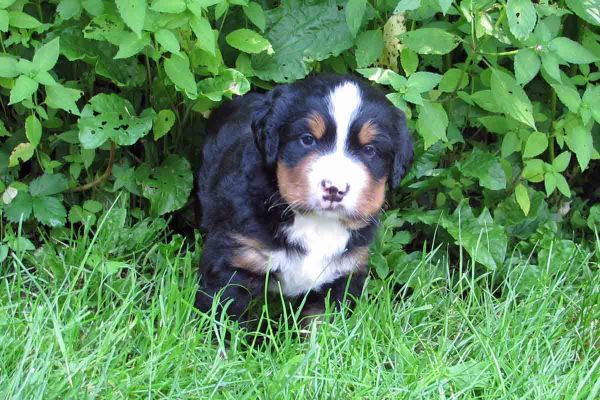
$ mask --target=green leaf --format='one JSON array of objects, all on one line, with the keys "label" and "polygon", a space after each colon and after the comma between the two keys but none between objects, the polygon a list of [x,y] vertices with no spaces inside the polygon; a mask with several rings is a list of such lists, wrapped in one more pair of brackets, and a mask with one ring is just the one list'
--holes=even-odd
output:
[{"label": "green leaf", "polygon": [[42,127],[40,121],[33,114],[27,117],[25,124],[25,128],[26,136],[29,141],[33,147],[37,147],[40,143],[42,132]]},{"label": "green leaf", "polygon": [[145,46],[150,45],[150,38],[149,33],[145,32],[139,36],[134,33],[124,33],[121,38],[119,42],[119,47],[118,51],[114,57],[114,59],[123,59],[131,57],[139,53],[143,50]]},{"label": "green leaf", "polygon": [[385,279],[389,274],[389,266],[385,257],[381,253],[375,252],[370,258],[370,262],[374,267],[378,277],[381,279]]},{"label": "green leaf", "polygon": [[175,34],[171,30],[167,29],[162,29],[155,33],[155,37],[159,44],[168,51],[179,56],[180,52],[180,47],[179,42]]},{"label": "green leaf", "polygon": [[535,122],[533,116],[533,107],[531,102],[522,88],[517,83],[513,77],[506,73],[497,69],[493,69],[491,79],[491,89],[495,100],[502,110],[504,114],[517,120],[535,129]]},{"label": "green leaf", "polygon": [[522,49],[515,55],[514,62],[515,77],[518,84],[525,85],[531,81],[539,72],[541,65],[540,59],[533,49]]},{"label": "green leaf", "polygon": [[575,154],[582,171],[587,168],[592,157],[592,152],[594,148],[592,133],[580,124],[573,126],[566,130],[566,135],[565,140],[568,146]]},{"label": "green leaf", "polygon": [[200,48],[205,50],[215,57],[216,51],[217,45],[214,33],[210,24],[208,20],[202,17],[194,16],[190,18],[190,26],[198,40],[196,45]]},{"label": "green leaf", "polygon": [[528,192],[526,187],[522,184],[518,184],[515,188],[515,194],[516,200],[524,214],[526,217],[529,213],[531,204]]},{"label": "green leaf", "polygon": [[600,86],[592,85],[588,85],[582,99],[583,104],[589,111],[596,122],[600,125],[600,107],[597,105],[600,104]]},{"label": "green leaf", "polygon": [[43,224],[51,227],[62,226],[65,224],[67,215],[66,211],[60,200],[55,197],[50,196],[32,197],[32,205],[34,216],[37,220]]},{"label": "green leaf", "polygon": [[243,10],[246,16],[253,24],[259,28],[261,32],[264,32],[266,25],[266,19],[264,11],[260,4],[256,3],[257,2],[250,1],[246,7],[243,7]]},{"label": "green leaf", "polygon": [[379,30],[371,30],[362,32],[357,36],[355,54],[356,61],[359,68],[363,68],[373,64],[383,55],[384,45],[382,32]]},{"label": "green leaf", "polygon": [[401,91],[399,90],[406,91],[407,79],[392,70],[380,68],[366,68],[364,69],[357,69],[357,72],[366,78],[379,84],[384,85],[392,86],[394,90]]},{"label": "green leaf", "polygon": [[161,110],[155,117],[153,124],[153,132],[154,140],[157,140],[165,135],[171,129],[175,122],[176,118],[174,112],[168,109]]},{"label": "green leaf", "polygon": [[507,0],[506,13],[511,33],[518,39],[522,40],[528,38],[531,33],[534,30],[537,19],[537,14],[531,0]]},{"label": "green leaf", "polygon": [[35,67],[41,71],[47,71],[53,68],[58,60],[59,54],[59,37],[57,37],[36,50],[32,61]]},{"label": "green leaf", "polygon": [[20,75],[15,82],[13,87],[10,92],[10,98],[9,105],[15,104],[30,98],[33,93],[37,90],[39,85],[36,81],[25,75]]},{"label": "green leaf", "polygon": [[417,122],[417,130],[424,140],[424,148],[426,150],[439,140],[447,141],[446,132],[448,125],[448,116],[442,105],[438,103],[424,102],[424,104],[419,107],[419,114]]},{"label": "green leaf", "polygon": [[543,133],[539,132],[532,132],[529,136],[526,142],[523,153],[523,157],[528,158],[532,158],[542,153],[546,150],[548,146],[548,142],[547,135]]},{"label": "green leaf", "polygon": [[154,169],[150,180],[143,182],[143,196],[150,200],[151,208],[152,215],[160,215],[177,210],[185,205],[192,189],[193,177],[189,163],[185,158],[174,155],[169,155],[162,165],[158,168]]},{"label": "green leaf", "polygon": [[410,76],[412,74],[417,70],[419,62],[418,56],[415,52],[410,49],[406,47],[402,49],[400,56],[401,60],[401,64],[406,76]]},{"label": "green leaf", "polygon": [[81,223],[85,225],[93,225],[96,221],[96,217],[93,213],[86,210],[80,206],[76,205],[71,207],[68,214],[68,219],[71,224],[77,223]]},{"label": "green leaf", "polygon": [[74,89],[59,85],[55,85],[53,86],[46,86],[46,94],[45,103],[52,108],[65,110],[75,115],[80,115],[80,111],[76,104],[76,103],[83,94],[81,90]]},{"label": "green leaf", "polygon": [[195,79],[193,73],[191,72],[188,58],[183,53],[179,56],[174,55],[164,61],[164,66],[165,72],[169,78],[178,89],[179,90],[183,90],[188,98],[193,99],[197,98],[198,93]]},{"label": "green leaf", "polygon": [[113,186],[113,191],[116,191],[122,188],[124,188],[130,192],[139,196],[141,195],[138,185],[135,178],[135,172],[134,168],[129,166],[126,164],[114,164],[112,172],[115,179]]},{"label": "green leaf", "polygon": [[95,17],[101,15],[104,11],[104,4],[102,0],[82,0],[81,3],[84,9],[91,15]]},{"label": "green leaf", "polygon": [[176,14],[182,13],[186,10],[187,6],[185,0],[153,0],[150,7],[153,11]]},{"label": "green leaf", "polygon": [[448,11],[452,4],[453,0],[437,0],[439,6],[443,14],[446,15]]},{"label": "green leaf", "polygon": [[552,84],[552,86],[561,102],[566,105],[569,110],[574,113],[578,113],[581,103],[581,99],[579,93],[576,88],[564,85]]},{"label": "green leaf", "polygon": [[456,68],[449,68],[444,74],[442,78],[439,86],[439,90],[449,93],[465,88],[469,83],[469,77],[468,73]]},{"label": "green leaf", "polygon": [[396,6],[393,12],[393,14],[402,14],[406,12],[406,11],[410,11],[418,9],[421,5],[421,0],[400,0]]},{"label": "green leaf", "polygon": [[0,32],[8,32],[9,26],[9,15],[8,11],[1,9],[0,10]]},{"label": "green leaf", "polygon": [[38,28],[42,25],[40,21],[30,15],[20,11],[9,11],[9,22],[10,26],[17,28],[26,29],[34,29]]},{"label": "green leaf", "polygon": [[130,102],[115,94],[98,94],[92,98],[82,111],[81,117],[78,121],[79,133],[79,138],[82,145],[85,149],[94,149],[104,144],[107,140],[111,139],[120,145],[131,145],[135,143],[149,132],[152,126],[152,122],[155,113],[150,109],[145,110],[139,117],[135,115],[135,111]]},{"label": "green leaf", "polygon": [[501,147],[501,154],[502,158],[506,158],[513,153],[521,148],[521,141],[517,135],[514,131],[510,131],[504,136]]},{"label": "green leaf", "polygon": [[352,36],[348,28],[343,11],[339,10],[336,1],[329,0],[318,4],[312,4],[301,2],[282,2],[280,6],[269,11],[268,16],[270,23],[266,33],[266,37],[272,45],[274,53],[270,55],[264,52],[252,57],[252,66],[257,76],[264,80],[279,82],[290,82],[305,77],[312,69],[316,61],[321,61],[339,54],[352,46]]},{"label": "green leaf", "polygon": [[555,52],[561,59],[569,63],[576,64],[587,64],[598,61],[598,57],[594,55],[584,47],[578,43],[565,37],[558,37],[549,42],[549,48]]},{"label": "green leaf", "polygon": [[476,92],[471,95],[471,100],[478,106],[485,110],[495,114],[497,113],[501,113],[502,111],[497,101],[494,97],[494,95],[491,90],[483,90]]},{"label": "green leaf", "polygon": [[208,78],[201,81],[199,87],[201,94],[213,101],[220,101],[223,96],[230,97],[233,95],[242,95],[250,90],[250,83],[242,73],[234,69],[227,69],[222,72],[222,74],[214,78]]},{"label": "green leaf", "polygon": [[549,172],[544,175],[544,185],[546,193],[548,197],[553,193],[556,188],[556,181],[555,174]]},{"label": "green leaf", "polygon": [[8,8],[16,2],[16,0],[0,0],[0,9],[6,9]]},{"label": "green leaf", "polygon": [[74,18],[78,18],[81,14],[82,9],[81,0],[60,0],[56,10],[62,19],[67,20]]},{"label": "green leaf", "polygon": [[345,6],[345,13],[346,21],[348,25],[350,31],[353,37],[357,37],[356,36],[361,26],[363,18],[366,8],[366,0],[349,0]]},{"label": "green leaf", "polygon": [[18,195],[12,201],[12,202],[5,207],[5,212],[4,214],[9,221],[16,223],[20,222],[21,220],[25,221],[28,220],[32,212],[32,199],[29,193],[23,191],[19,191]]},{"label": "green leaf", "polygon": [[567,151],[564,151],[553,160],[552,165],[554,171],[559,172],[563,172],[568,166],[570,162],[571,158],[571,152]]},{"label": "green leaf", "polygon": [[84,209],[93,213],[97,213],[103,210],[103,206],[100,202],[93,200],[86,200],[83,204],[83,209]]},{"label": "green leaf", "polygon": [[64,175],[60,174],[45,174],[31,181],[29,188],[29,192],[33,197],[42,196],[49,196],[64,192],[68,187],[68,180]]},{"label": "green leaf", "polygon": [[141,36],[141,32],[143,27],[146,13],[146,0],[115,0],[119,13],[125,23],[138,37]]},{"label": "green leaf", "polygon": [[258,33],[249,29],[242,28],[229,33],[226,37],[226,42],[231,46],[246,53],[256,54],[269,49],[271,46],[270,42]]},{"label": "green leaf", "polygon": [[600,26],[600,12],[597,10],[600,10],[600,0],[566,0],[568,7],[572,10],[581,18],[593,25]]},{"label": "green leaf", "polygon": [[532,159],[525,161],[525,165],[523,169],[522,176],[523,178],[532,182],[540,182],[543,180],[544,172],[544,162],[539,159]]},{"label": "green leaf", "polygon": [[477,178],[481,186],[491,190],[500,190],[506,188],[506,175],[497,157],[490,153],[482,150],[478,148],[474,148],[472,152],[459,164],[459,169],[463,175],[470,177]]},{"label": "green leaf", "polygon": [[440,28],[421,28],[416,30],[407,32],[399,36],[401,42],[409,48],[419,54],[431,54],[442,55],[450,52],[460,44],[460,38]]},{"label": "green leaf", "polygon": [[571,196],[571,192],[568,184],[566,180],[562,174],[556,173],[554,175],[556,182],[556,186],[561,193],[565,196],[570,198]]},{"label": "green leaf", "polygon": [[413,74],[409,77],[407,83],[407,87],[416,89],[420,93],[428,92],[434,88],[441,82],[442,76],[438,74],[429,72],[424,72],[420,71]]},{"label": "green leaf", "polygon": [[23,162],[27,161],[33,156],[35,148],[31,143],[20,143],[13,149],[10,155],[9,160],[8,166],[13,167],[19,164],[19,158]]},{"label": "green leaf", "polygon": [[494,222],[488,210],[484,208],[479,217],[475,218],[469,205],[463,202],[455,211],[452,215],[441,219],[441,224],[456,241],[461,246],[466,250],[473,260],[481,264],[490,269],[495,269],[502,266],[506,255],[507,241],[506,233],[504,228]]},{"label": "green leaf", "polygon": [[558,57],[552,53],[548,52],[543,52],[541,56],[542,66],[545,72],[552,78],[561,83],[561,78],[560,61]]},{"label": "green leaf", "polygon": [[13,58],[8,56],[4,56],[0,55],[0,78],[11,78],[15,77],[19,75],[18,64],[17,60]]}]

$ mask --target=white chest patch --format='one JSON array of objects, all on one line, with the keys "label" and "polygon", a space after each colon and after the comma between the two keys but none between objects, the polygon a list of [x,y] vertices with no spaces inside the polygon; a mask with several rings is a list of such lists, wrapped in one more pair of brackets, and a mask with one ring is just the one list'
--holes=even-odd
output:
[{"label": "white chest patch", "polygon": [[[285,230],[288,240],[293,243],[301,246],[306,250],[304,254],[299,254],[282,250],[274,252],[271,259],[271,271],[275,273],[283,293],[289,296],[296,296],[306,293],[312,289],[319,289],[322,285],[333,281],[339,277],[348,274],[358,266],[356,260],[350,257],[342,257],[351,234],[336,218],[319,215],[306,216],[302,215],[296,215],[294,223]],[[278,290],[277,284],[273,289]]]}]

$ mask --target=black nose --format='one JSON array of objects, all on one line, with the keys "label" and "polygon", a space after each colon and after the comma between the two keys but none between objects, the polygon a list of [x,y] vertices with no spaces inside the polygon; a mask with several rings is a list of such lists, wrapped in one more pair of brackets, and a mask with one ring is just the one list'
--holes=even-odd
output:
[{"label": "black nose", "polygon": [[339,188],[335,186],[328,180],[321,180],[321,186],[325,194],[323,197],[324,200],[329,201],[336,202],[340,202],[343,198],[349,191],[349,186],[347,183],[344,190],[340,190]]}]

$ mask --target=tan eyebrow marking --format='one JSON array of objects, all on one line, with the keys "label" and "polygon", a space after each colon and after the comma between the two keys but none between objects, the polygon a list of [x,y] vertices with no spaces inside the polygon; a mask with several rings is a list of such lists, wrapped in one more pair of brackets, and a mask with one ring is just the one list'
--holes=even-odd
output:
[{"label": "tan eyebrow marking", "polygon": [[377,134],[377,131],[374,124],[371,121],[367,121],[367,122],[363,124],[360,130],[358,135],[359,143],[364,146],[364,145],[368,144],[373,141],[373,140]]},{"label": "tan eyebrow marking", "polygon": [[314,112],[309,115],[308,120],[309,128],[311,132],[316,139],[321,139],[324,135],[326,131],[326,126],[325,121],[319,112]]}]

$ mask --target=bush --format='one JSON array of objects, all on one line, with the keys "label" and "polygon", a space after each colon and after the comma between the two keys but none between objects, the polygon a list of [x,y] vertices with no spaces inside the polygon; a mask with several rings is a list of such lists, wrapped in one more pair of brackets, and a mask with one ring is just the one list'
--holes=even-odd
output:
[{"label": "bush", "polygon": [[290,82],[317,72],[357,73],[387,88],[389,100],[406,113],[416,142],[416,159],[401,191],[390,196],[389,207],[405,211],[387,213],[372,259],[380,277],[414,262],[424,241],[455,242],[484,268],[495,269],[507,263],[508,246],[527,252],[537,243],[548,249],[548,239],[567,231],[563,245],[567,253],[575,248],[575,241],[591,237],[600,218],[598,162],[600,110],[599,63],[600,56],[598,0],[582,1],[480,0],[323,1],[171,0],[58,0],[33,3],[22,0],[0,0],[0,135],[5,137],[0,153],[3,229],[2,260],[11,249],[34,249],[28,240],[14,234],[18,226],[35,239],[37,222],[51,228],[50,235],[59,235],[67,226],[91,228],[117,196],[133,221],[176,213],[191,215],[190,196],[206,115],[222,101],[255,88],[267,89],[280,82]]}]

